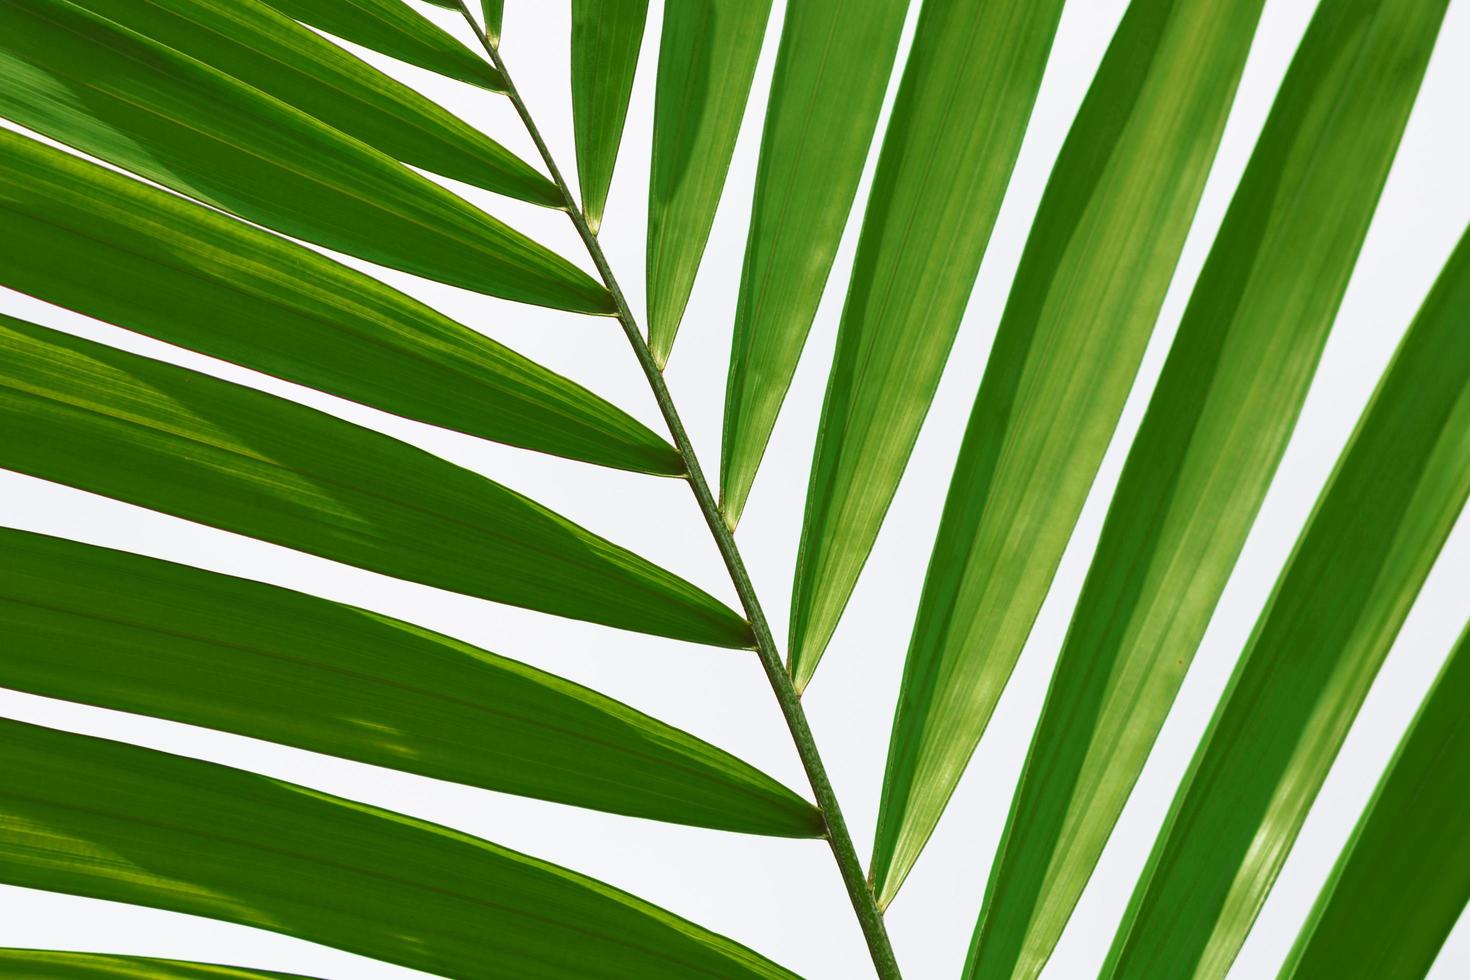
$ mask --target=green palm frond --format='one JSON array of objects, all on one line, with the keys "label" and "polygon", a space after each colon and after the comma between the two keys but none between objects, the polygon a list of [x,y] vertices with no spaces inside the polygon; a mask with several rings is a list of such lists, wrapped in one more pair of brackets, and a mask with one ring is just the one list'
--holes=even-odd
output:
[{"label": "green palm frond", "polygon": [[[1240,114],[1235,95],[1274,23],[1263,0],[1130,0],[1084,92],[1030,221],[958,451],[917,601],[865,868],[802,703],[883,533],[930,411],[1023,154],[1082,0],[570,0],[569,35],[536,41],[568,55],[569,116],[558,131],[524,97],[506,60],[544,9],[491,0],[332,0],[0,0],[0,286],[27,297],[23,316],[0,315],[0,469],[383,577],[549,617],[675,642],[692,669],[733,657],[766,677],[807,784],[798,790],[696,732],[496,650],[539,650],[519,637],[466,639],[350,590],[305,591],[92,543],[0,525],[0,689],[246,738],[391,772],[664,826],[788,839],[783,848],[828,848],[877,977],[902,975],[884,916],[944,816],[1032,634],[1129,402],[1146,405],[1053,666],[1014,793],[988,788],[987,805],[1009,814],[986,881],[962,882],[977,916],[963,976],[1031,980],[1058,948],[1171,711],[1295,433],[1365,243],[1435,50],[1450,0],[1319,0],[1238,183],[1214,159]],[[409,798],[376,807],[310,785],[46,724],[0,716],[0,884],[203,916],[450,978],[796,977],[760,952],[590,875],[420,817]],[[1252,931],[1393,642],[1470,498],[1470,230],[1466,230],[1399,344],[1219,697],[1100,969],[1106,978],[1224,978]],[[1282,977],[1420,977],[1431,967],[1470,897],[1466,643],[1462,634],[1381,778],[1284,963]],[[781,650],[734,535],[824,303],[839,312],[795,551],[787,650]],[[517,450],[560,482],[605,466],[632,501],[652,476],[686,483],[730,583],[709,588],[574,519],[555,481],[535,501],[500,461]],[[542,351],[620,332],[653,397],[648,419],[485,334],[522,329],[536,307],[560,318]],[[200,958],[30,948],[0,948],[3,976],[287,980],[301,975]],[[695,392],[722,435],[711,480],[663,373],[676,339],[713,350],[732,324],[725,392]],[[617,268],[599,236],[633,137],[651,119],[643,270]],[[1160,317],[1210,182],[1230,201],[1171,342]],[[379,432],[333,413],[346,402],[458,434],[417,446],[411,425]],[[766,914],[806,934],[822,912],[780,894],[760,867]],[[709,252],[718,212],[748,203],[739,263]],[[730,285],[725,322],[685,314],[705,275]],[[166,362],[160,344],[225,363],[221,378]],[[1168,343],[1159,381],[1135,385],[1148,348]],[[46,315],[56,309],[103,324],[102,341]],[[844,650],[844,668],[903,650]],[[732,180],[738,146],[751,147],[750,181]],[[717,896],[727,884],[697,867],[686,872]],[[569,224],[527,235],[527,214]]]}]

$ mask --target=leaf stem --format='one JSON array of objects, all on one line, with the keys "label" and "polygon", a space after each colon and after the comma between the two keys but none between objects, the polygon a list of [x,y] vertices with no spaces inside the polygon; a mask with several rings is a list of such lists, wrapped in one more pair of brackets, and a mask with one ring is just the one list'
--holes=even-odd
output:
[{"label": "leaf stem", "polygon": [[902,980],[876,899],[867,881],[792,679],[783,665],[767,621],[732,534],[722,516],[664,380],[596,236],[590,228],[517,89],[496,45],[477,26],[464,1],[459,0],[459,8],[504,80],[508,96],[536,146],[551,177],[562,194],[565,208],[616,305],[616,316],[642,368],[687,470],[687,479],[732,580],[753,630],[756,652],[781,709],[825,823],[826,836],[868,946],[875,969],[881,980]]}]

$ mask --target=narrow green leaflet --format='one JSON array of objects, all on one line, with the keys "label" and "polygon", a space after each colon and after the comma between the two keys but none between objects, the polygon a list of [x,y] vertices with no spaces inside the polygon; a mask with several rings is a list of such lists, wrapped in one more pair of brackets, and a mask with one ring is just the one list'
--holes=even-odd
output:
[{"label": "narrow green leaflet", "polygon": [[808,683],[852,590],[912,446],[966,304],[1034,103],[1062,6],[1061,0],[961,0],[924,6],[885,137],[862,227],[816,443],[794,585],[789,650],[797,690]]},{"label": "narrow green leaflet", "polygon": [[373,279],[306,248],[14,133],[0,130],[0,284],[70,309],[186,347],[401,415],[514,445],[634,471],[678,476],[684,469],[676,450],[640,423],[579,386]]},{"label": "narrow green leaflet", "polygon": [[768,104],[734,330],[726,398],[721,470],[721,508],[730,527],[737,523],[818,306],[856,191],[874,132],[908,4],[903,0],[873,0],[857,5],[841,0],[799,0],[788,5]]},{"label": "narrow green leaflet", "polygon": [[117,980],[308,980],[298,975],[211,964],[112,954],[10,948],[0,950],[0,974],[36,980],[70,980],[74,978],[113,978]]},{"label": "narrow green leaflet", "polygon": [[719,646],[744,648],[752,642],[748,624],[706,593],[502,486],[405,444],[292,402],[9,318],[0,318],[0,466],[411,581],[553,614]]},{"label": "narrow green leaflet", "polygon": [[[1038,210],[994,344],[955,472],[909,655],[902,725],[924,727],[949,654],[985,645],[995,657],[1023,639],[1118,416],[1164,297],[1219,139],[1261,6],[1260,0],[1226,4],[1214,0],[1144,0],[1129,7],[1065,141]],[[808,498],[792,632],[793,663],[799,678],[812,676],[875,539],[938,383],[983,247],[983,236],[957,252],[967,259],[958,271],[947,238],[935,239],[932,252],[911,250],[870,276],[861,259],[841,331]],[[890,768],[900,777],[923,764],[921,745],[901,734],[890,749]],[[893,831],[888,825],[879,834],[875,867],[892,864]],[[895,817],[909,808],[908,788],[894,784],[884,809]],[[885,892],[890,897],[902,874],[884,870]],[[897,318],[888,296],[896,291],[909,300]],[[899,236],[880,234],[875,241],[898,249]],[[905,182],[914,188],[926,184],[922,169]],[[890,217],[908,227],[911,206]],[[975,206],[951,207],[945,213],[978,214]]]},{"label": "narrow green leaflet", "polygon": [[[1245,650],[1179,791],[1120,927],[1102,975],[1106,978],[1222,976],[1233,961],[1294,841],[1377,671],[1470,491],[1470,237],[1466,234],[1416,317],[1326,488]],[[1389,9],[1363,0],[1361,6]]]},{"label": "narrow green leaflet", "polygon": [[[504,82],[494,67],[446,32],[414,10],[403,0],[262,0],[287,16],[338,37],[402,61],[497,92],[504,91]],[[457,8],[457,4],[439,1],[437,5]]]},{"label": "narrow green leaflet", "polygon": [[6,656],[0,659],[0,686],[228,731],[414,773],[526,796],[658,820],[778,836],[820,836],[820,814],[794,793],[726,752],[579,685],[403,622],[295,592],[139,556],[0,528],[0,633],[6,637]]},{"label": "narrow green leaflet", "polygon": [[752,951],[601,882],[456,831],[256,774],[96,738],[6,721],[0,725],[0,879],[9,884],[172,910],[262,928],[443,976],[466,978],[743,978],[792,976]]},{"label": "narrow green leaflet", "polygon": [[[1192,220],[1253,35],[1261,3],[1208,0],[1141,0],[1126,11],[1059,155],[1029,236],[958,457],[915,623],[890,744],[873,861],[880,902],[891,900],[925,844],[964,769],[1030,629],[1125,402]],[[834,483],[854,517],[812,524],[812,546],[823,557],[801,581],[810,597],[798,667],[810,674],[873,541],[935,387],[960,309],[956,304],[943,337],[934,337],[921,391],[908,380],[911,424],[900,433],[883,421],[892,410],[870,368],[843,392],[863,413],[856,416],[875,448],[856,456],[839,444],[826,452],[811,492],[818,502]],[[906,335],[871,330],[852,344],[854,356],[880,345],[891,379],[914,374]],[[837,511],[835,504],[808,504],[824,517]]]},{"label": "narrow green leaflet", "polygon": [[0,115],[197,199],[284,233],[412,273],[509,299],[583,312],[604,313],[613,309],[607,291],[581,270],[379,152],[223,73],[64,0],[0,0]]},{"label": "narrow green leaflet", "polygon": [[1351,976],[1425,977],[1470,897],[1470,781],[1470,629],[1466,629],[1426,699],[1317,902],[1281,976],[1285,978],[1332,980]]},{"label": "narrow green leaflet", "polygon": [[[1150,752],[1285,450],[1413,103],[1445,3],[1403,0],[1378,23],[1390,29],[1341,34],[1341,19],[1354,2],[1325,0],[1285,82],[1196,287],[1119,483],[1059,660],[1012,809],[972,945],[970,976],[981,978],[1029,978],[1037,975],[1058,939]],[[1015,660],[978,647],[957,674],[986,695],[949,730],[961,766],[1009,675]]]},{"label": "narrow green leaflet", "polygon": [[[500,40],[504,10],[504,0],[482,0],[482,4],[486,33],[492,44],[498,44]],[[458,0],[437,0],[441,5],[458,8]]]},{"label": "narrow green leaflet", "polygon": [[646,21],[648,0],[572,0],[571,67],[572,102],[578,174],[584,215],[594,234],[600,227],[625,122]]},{"label": "narrow green leaflet", "polygon": [[657,78],[650,180],[647,267],[649,345],[658,367],[665,365],[688,300],[726,178],[764,35],[772,0],[699,0],[665,4]]},{"label": "narrow green leaflet", "polygon": [[431,101],[258,0],[74,0],[83,7],[224,72],[404,162],[501,193],[539,203],[555,202],[559,193],[548,179],[493,141]]}]

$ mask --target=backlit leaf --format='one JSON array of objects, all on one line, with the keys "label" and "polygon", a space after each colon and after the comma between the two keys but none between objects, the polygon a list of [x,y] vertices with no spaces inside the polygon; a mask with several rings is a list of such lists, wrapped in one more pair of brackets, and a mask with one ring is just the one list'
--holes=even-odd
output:
[{"label": "backlit leaf", "polygon": [[0,466],[411,581],[554,614],[719,646],[743,647],[751,643],[749,624],[705,592],[500,485],[406,444],[286,400],[9,318],[0,318]]},{"label": "backlit leaf", "polygon": [[1426,977],[1470,897],[1470,791],[1470,723],[1466,709],[1470,702],[1470,629],[1466,629],[1427,696],[1315,906],[1282,973],[1283,978],[1334,980],[1348,976]]},{"label": "backlit leaf", "polygon": [[379,71],[258,0],[74,0],[80,6],[224,72],[404,162],[495,191],[534,202],[553,203],[560,199],[556,187],[536,170],[435,103]]},{"label": "backlit leaf", "polygon": [[[287,16],[338,37],[408,63],[497,92],[504,90],[504,82],[494,67],[419,13],[403,0],[263,0]],[[439,5],[457,7],[457,2],[440,0]]]},{"label": "backlit leaf", "polygon": [[509,793],[659,820],[779,836],[819,836],[823,824],[817,811],[783,786],[728,753],[582,686],[404,622],[296,592],[135,555],[14,530],[0,529],[0,633],[6,637],[0,687],[214,728],[378,765]]},{"label": "backlit leaf", "polygon": [[646,21],[647,0],[572,0],[571,67],[572,105],[579,181],[584,215],[594,234],[600,227],[625,122]]},{"label": "backlit leaf", "polygon": [[[1470,239],[1464,236],[1402,342],[1323,494],[1241,658],[1175,800],[1119,929],[1102,976],[1112,978],[1222,976],[1233,961],[1293,843],[1371,684],[1443,543],[1470,495],[1470,292]],[[1383,5],[1362,0],[1351,4],[1364,20],[1345,15],[1343,23],[1364,26]],[[1398,22],[1405,30],[1434,10],[1408,2]]]},{"label": "backlit leaf", "polygon": [[117,980],[308,980],[302,976],[236,967],[143,957],[95,953],[13,948],[0,950],[0,973],[35,980],[68,980],[79,977],[113,978]]},{"label": "backlit leaf", "polygon": [[818,306],[851,207],[872,139],[908,5],[904,0],[879,0],[857,5],[841,0],[794,0],[787,8],[767,111],[732,343],[721,467],[721,507],[732,528],[739,517]]},{"label": "backlit leaf", "polygon": [[650,181],[647,262],[649,347],[660,368],[668,358],[687,303],[723,189],[766,28],[772,0],[689,0],[665,4],[657,80]]},{"label": "backlit leaf", "polygon": [[[1394,29],[1342,35],[1332,27],[1342,0],[1326,0],[1287,77],[1190,301],[1116,491],[1059,659],[993,870],[969,959],[971,977],[1027,979],[1039,973],[1087,882],[1174,700],[1287,445],[1386,177],[1434,42],[1435,21],[1428,17],[1413,37]],[[986,697],[962,723],[966,733],[978,735],[1015,661],[981,648],[967,668]],[[1426,12],[1433,4],[1406,0]],[[1381,24],[1406,22],[1398,13]]]},{"label": "backlit leaf", "polygon": [[405,416],[522,447],[627,469],[672,475],[683,473],[683,461],[671,446],[626,414],[570,382],[373,279],[308,249],[12,132],[0,131],[0,285],[166,341]]},{"label": "backlit leaf", "polygon": [[1030,116],[1062,5],[1060,0],[961,0],[924,6],[884,141],[861,231],[817,437],[793,591],[789,652],[798,691],[809,681],[856,582],[918,432],[964,310]]},{"label": "backlit leaf", "polygon": [[0,115],[202,201],[290,235],[412,273],[510,299],[584,312],[605,313],[613,308],[606,290],[576,267],[372,148],[214,69],[64,0],[0,0]]},{"label": "backlit leaf", "polygon": [[4,720],[0,725],[0,879],[4,883],[183,912],[262,928],[432,973],[462,978],[588,978],[787,977],[791,975],[748,949],[601,882],[459,832],[265,776],[114,742]]},{"label": "backlit leaf", "polygon": [[[935,826],[976,745],[1035,618],[1115,427],[1162,304],[1218,144],[1261,9],[1260,0],[1141,0],[1127,9],[1059,155],[1028,238],[960,450],[916,617],[891,739],[872,867],[882,901],[892,899]],[[869,522],[830,543],[851,580],[870,546],[912,442],[912,429],[900,455],[889,457],[884,484],[849,480],[869,503]],[[846,595],[826,590],[829,613],[813,626],[812,644],[823,642]],[[915,411],[915,425],[931,397],[942,355]],[[896,370],[907,364],[903,343],[894,348]]]}]

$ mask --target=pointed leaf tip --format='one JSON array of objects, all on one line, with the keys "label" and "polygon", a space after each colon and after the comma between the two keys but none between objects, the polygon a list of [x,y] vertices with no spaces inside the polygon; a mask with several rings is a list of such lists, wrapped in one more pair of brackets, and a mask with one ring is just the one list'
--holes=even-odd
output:
[{"label": "pointed leaf tip", "polygon": [[600,227],[618,154],[646,23],[648,0],[572,0],[571,71],[574,134],[583,212],[594,235]]},{"label": "pointed leaf tip", "polygon": [[647,264],[649,345],[660,367],[667,362],[686,307],[726,179],[764,36],[772,0],[702,0],[665,4],[657,78],[650,177]]},{"label": "pointed leaf tip", "polygon": [[0,318],[0,466],[406,580],[558,615],[738,650],[750,642],[751,628],[743,618],[703,590],[498,484],[407,444],[293,402],[11,318]]},{"label": "pointed leaf tip", "polygon": [[791,605],[791,650],[798,677],[810,679],[831,638],[870,551],[917,436],[966,305],[1036,97],[1062,6],[1060,0],[960,0],[924,5],[884,140],[861,228],[815,447]]},{"label": "pointed leaf tip", "polygon": [[664,980],[704,977],[794,980],[795,975],[739,944],[603,882],[458,831],[266,776],[117,742],[4,720],[0,729],[0,833],[0,880],[8,884],[174,911],[269,930],[437,975],[494,980],[528,977]]},{"label": "pointed leaf tip", "polygon": [[708,743],[575,683],[398,620],[288,590],[154,559],[21,531],[0,528],[0,634],[6,637],[0,684],[9,689],[208,727],[453,782],[625,815],[739,832],[792,837],[818,836],[821,815],[797,794],[755,768]]},{"label": "pointed leaf tip", "polygon": [[[1026,641],[1125,404],[1193,220],[1254,35],[1262,0],[1137,0],[1124,14],[1056,159],[1027,239],[959,451],[912,631],[890,745],[873,859],[883,892],[893,895],[926,844],[976,747]],[[913,441],[911,435],[884,485],[886,506]],[[939,357],[913,417],[917,426],[944,361]],[[865,556],[878,526],[875,519],[857,543]],[[899,337],[897,366],[907,371],[908,339]]]},{"label": "pointed leaf tip", "polygon": [[809,0],[787,6],[766,114],[732,340],[726,396],[721,471],[721,497],[737,519],[745,503],[827,281],[866,160],[893,65],[908,4],[902,0],[875,0],[856,12],[849,0]]},{"label": "pointed leaf tip", "polygon": [[389,287],[322,254],[14,132],[0,131],[0,284],[57,305],[193,350],[409,418],[521,447],[639,472],[676,476],[685,470],[677,450],[642,424],[590,392]]}]

